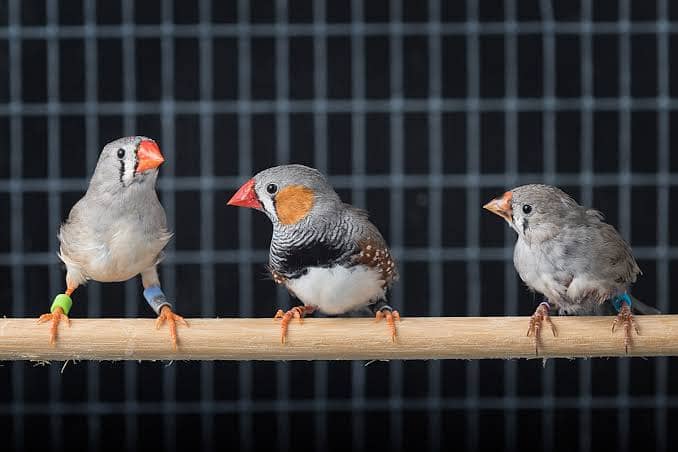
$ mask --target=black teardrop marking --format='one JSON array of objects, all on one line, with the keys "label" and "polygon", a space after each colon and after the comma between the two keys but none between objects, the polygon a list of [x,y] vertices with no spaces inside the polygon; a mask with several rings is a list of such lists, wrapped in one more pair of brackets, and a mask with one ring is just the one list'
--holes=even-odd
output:
[{"label": "black teardrop marking", "polygon": [[124,188],[124,183],[123,178],[125,170],[125,165],[124,160],[120,160],[119,181],[120,179],[121,186],[122,184]]},{"label": "black teardrop marking", "polygon": [[135,162],[134,167],[134,174],[136,175],[139,164],[138,153],[138,146],[134,151]]}]

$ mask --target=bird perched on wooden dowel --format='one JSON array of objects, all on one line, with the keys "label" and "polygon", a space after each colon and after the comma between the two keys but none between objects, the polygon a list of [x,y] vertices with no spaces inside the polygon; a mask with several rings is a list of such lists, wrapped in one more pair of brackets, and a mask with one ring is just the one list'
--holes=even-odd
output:
[{"label": "bird perched on wooden dowel", "polygon": [[514,265],[524,283],[532,290],[543,294],[547,300],[539,304],[530,321],[527,334],[533,336],[537,351],[543,321],[547,322],[556,336],[556,331],[549,316],[550,309],[555,307],[561,315],[598,315],[616,311],[617,315],[612,325],[612,332],[618,325],[624,329],[624,345],[627,352],[632,340],[632,331],[639,332],[632,313],[655,314],[659,312],[632,297],[627,290],[641,272],[632,254],[631,249],[614,227],[603,221],[603,216],[599,211],[581,206],[565,192],[553,186],[534,184],[514,188],[486,204],[484,208],[502,217],[519,234],[514,251]]},{"label": "bird perched on wooden dowel", "polygon": [[39,323],[51,321],[50,343],[55,344],[59,324],[62,320],[70,323],[68,315],[72,305],[71,295],[81,285],[90,280],[102,282],[122,282],[141,274],[145,299],[158,315],[156,327],[160,327],[164,322],[168,322],[173,348],[177,347],[176,323],[187,325],[184,319],[173,312],[171,304],[161,290],[157,267],[163,256],[163,250],[172,236],[167,227],[166,214],[157,196],[155,189],[159,166],[165,161],[155,140],[140,136],[132,136],[118,139],[106,145],[103,149],[86,193],[74,206],[59,232],[60,247],[59,256],[66,266],[66,292],[56,297],[48,314],[41,315]]},{"label": "bird perched on wooden dowel", "polygon": [[281,319],[281,342],[285,342],[289,323],[295,317],[301,322],[304,316],[317,310],[328,315],[337,315],[369,307],[378,320],[385,318],[393,341],[397,338],[395,321],[400,319],[399,313],[391,308],[386,301],[387,291],[398,278],[396,264],[383,237],[364,211],[342,202],[325,177],[318,170],[302,165],[285,165],[264,170],[245,183],[229,201],[229,205],[252,208],[264,212],[274,224],[269,257],[269,269],[274,281],[286,287],[290,293],[304,304],[284,312],[280,309],[274,318]]}]

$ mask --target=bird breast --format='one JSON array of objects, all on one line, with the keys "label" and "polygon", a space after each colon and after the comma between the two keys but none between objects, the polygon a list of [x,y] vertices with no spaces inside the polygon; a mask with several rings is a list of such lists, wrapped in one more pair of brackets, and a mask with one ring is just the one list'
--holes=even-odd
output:
[{"label": "bird breast", "polygon": [[566,297],[567,285],[563,283],[567,281],[567,277],[561,269],[557,267],[545,251],[542,244],[530,245],[520,237],[516,244],[514,252],[514,265],[524,283],[531,289],[536,291],[544,295],[551,301],[556,303]]},{"label": "bird breast", "polygon": [[357,265],[350,267],[335,265],[330,267],[311,267],[302,275],[286,282],[288,288],[300,300],[306,305],[314,306],[324,313],[332,315],[337,315],[356,310],[385,297],[384,281],[381,275],[376,269],[363,265]]},{"label": "bird breast", "polygon": [[104,282],[112,282],[125,281],[156,264],[158,257],[172,235],[164,231],[159,231],[153,235],[148,234],[141,223],[124,218],[108,226],[103,232],[99,232],[94,229],[80,227],[76,229],[64,228],[62,236],[61,256],[69,269],[76,270],[88,279]]}]

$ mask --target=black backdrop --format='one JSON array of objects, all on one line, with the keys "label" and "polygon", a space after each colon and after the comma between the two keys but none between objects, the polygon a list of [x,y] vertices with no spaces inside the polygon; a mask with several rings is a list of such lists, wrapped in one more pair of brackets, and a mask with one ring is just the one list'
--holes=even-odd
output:
[{"label": "black backdrop", "polygon": [[[520,284],[511,265],[512,235],[501,221],[479,209],[485,200],[519,183],[541,181],[558,184],[585,203],[597,207],[631,241],[644,273],[633,292],[670,313],[676,253],[675,214],[678,159],[671,153],[675,117],[676,7],[668,1],[357,1],[106,1],[4,0],[0,2],[0,254],[0,315],[37,317],[63,287],[63,271],[56,257],[58,225],[84,190],[100,148],[115,137],[138,133],[157,138],[166,157],[158,188],[176,234],[161,272],[166,290],[184,316],[269,316],[290,301],[264,277],[270,228],[267,218],[224,206],[229,195],[255,171],[287,161],[311,164],[328,173],[344,199],[367,208],[394,248],[403,276],[391,299],[404,316],[528,315],[537,302]],[[597,450],[668,449],[675,442],[677,361],[668,359],[624,360],[349,363],[79,363],[59,364],[7,363],[0,365],[0,434],[10,449],[250,449],[269,450],[424,449]],[[125,284],[91,284],[76,294],[73,317],[151,316],[136,281]]]}]

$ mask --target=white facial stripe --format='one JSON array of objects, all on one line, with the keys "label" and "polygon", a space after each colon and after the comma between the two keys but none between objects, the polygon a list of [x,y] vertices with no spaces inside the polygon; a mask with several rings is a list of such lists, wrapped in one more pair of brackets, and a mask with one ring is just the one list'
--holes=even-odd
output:
[{"label": "white facial stripe", "polygon": [[270,195],[264,194],[263,196],[259,194],[258,195],[259,199],[262,204],[264,207],[265,211],[271,215],[271,216],[277,220],[277,215],[275,209],[274,203]]}]

